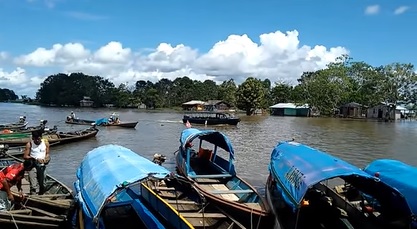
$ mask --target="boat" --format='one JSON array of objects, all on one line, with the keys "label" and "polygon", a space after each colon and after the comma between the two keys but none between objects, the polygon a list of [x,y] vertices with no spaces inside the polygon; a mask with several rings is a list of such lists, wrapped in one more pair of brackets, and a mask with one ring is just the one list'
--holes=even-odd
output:
[{"label": "boat", "polygon": [[[373,176],[379,179],[386,184],[396,189],[404,196],[408,203],[414,216],[417,216],[417,184],[415,180],[417,176],[417,168],[400,161],[391,159],[379,159],[373,161],[364,168],[364,171]],[[412,224],[411,228],[417,228],[417,218],[413,216],[412,220]]]},{"label": "boat", "polygon": [[339,158],[330,155],[326,153],[294,141],[283,141],[278,143],[272,152],[269,167],[269,174],[266,186],[266,198],[276,217],[274,228],[294,229],[315,228],[358,228],[369,229],[378,228],[382,229],[409,228],[412,214],[404,197],[395,189],[387,185],[360,169]]},{"label": "boat", "polygon": [[65,121],[65,123],[69,124],[80,125],[88,125],[90,126],[95,124],[95,121],[91,120],[88,120],[76,118],[74,119],[66,117],[68,118]]},{"label": "boat", "polygon": [[[247,182],[236,174],[234,163],[234,151],[230,141],[223,133],[212,130],[200,130],[193,128],[187,128],[181,133],[179,150],[176,153],[176,162],[178,174],[185,177],[211,202],[230,214],[233,217],[241,219],[242,225],[248,228],[267,228],[272,222],[268,206],[258,191]],[[199,141],[198,150],[192,149],[192,143],[196,138]],[[207,143],[211,148],[203,148]],[[225,159],[224,155],[230,157]]]},{"label": "boat", "polygon": [[113,127],[111,126],[118,127],[131,128],[135,128],[138,122],[139,121],[127,122],[121,122],[123,121],[115,122],[109,122],[107,118],[105,118],[99,119],[95,121],[91,120],[77,119],[69,119],[67,118],[65,122],[68,124],[83,125],[87,125],[106,126]]},{"label": "boat", "polygon": [[[71,218],[73,214],[74,200],[73,194],[71,189],[50,175],[47,175],[45,184],[46,188],[45,194],[41,195],[29,195],[29,184],[27,174],[25,174],[25,177],[22,181],[22,189],[25,194],[22,199],[15,186],[11,188],[15,201],[12,209],[8,211],[0,211],[0,223],[2,229],[16,229],[14,228],[25,229],[52,228],[69,228],[71,225]],[[12,156],[0,158],[0,170],[14,163],[23,161],[22,160]]]},{"label": "boat", "polygon": [[[176,228],[196,228],[215,229],[219,228],[240,229],[246,228],[237,220],[232,217],[226,212],[214,205],[207,202],[203,195],[185,178],[173,174],[163,179],[147,179],[140,183],[138,195],[139,195],[143,198],[145,203],[148,203],[157,214],[171,223]],[[184,219],[185,220],[178,220],[178,216]]]},{"label": "boat", "polygon": [[21,129],[26,127],[28,123],[26,120],[26,118],[22,119],[22,116],[19,121],[20,122],[15,123],[1,124],[0,125],[0,129],[1,131],[8,130],[16,130]]},{"label": "boat", "polygon": [[50,131],[55,130],[55,132],[57,128],[55,125],[53,129],[46,128],[46,126],[47,120],[41,120],[40,125],[36,126],[25,127],[20,129],[16,129],[12,130],[6,129],[0,131],[0,136],[8,134],[26,133],[30,133],[34,131]]},{"label": "boat", "polygon": [[199,111],[195,112],[189,112],[183,115],[183,123],[187,123],[187,121],[192,124],[213,125],[236,125],[240,122],[240,118],[235,117],[230,113],[224,112],[202,111]]},{"label": "boat", "polygon": [[[91,138],[96,136],[99,130],[94,126],[87,129],[79,130],[80,131],[65,132],[49,133],[42,136],[43,139],[47,139],[51,146],[64,144],[74,142]],[[5,135],[0,136],[0,144],[8,145],[10,147],[24,146],[28,142],[32,139],[30,134],[16,134],[14,137],[12,133],[12,136],[3,136]]]},{"label": "boat", "polygon": [[[168,222],[157,215],[157,214],[141,196],[146,194],[139,194],[141,182],[147,179],[162,179],[168,176],[170,172],[162,166],[158,165],[128,149],[124,147],[116,145],[105,145],[94,149],[86,154],[79,167],[76,174],[77,179],[74,185],[76,191],[77,209],[77,217],[75,221],[80,228],[91,229],[106,229],[121,228],[125,229],[136,228],[151,228],[155,229],[172,228],[190,228],[187,222],[169,207],[165,208],[166,212],[177,226],[167,226]],[[162,201],[161,204],[167,204]]]}]

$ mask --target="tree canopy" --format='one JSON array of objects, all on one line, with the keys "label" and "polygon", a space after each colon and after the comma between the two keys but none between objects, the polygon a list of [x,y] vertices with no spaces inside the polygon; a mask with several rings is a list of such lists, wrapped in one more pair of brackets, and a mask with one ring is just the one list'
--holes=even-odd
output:
[{"label": "tree canopy", "polygon": [[[331,115],[333,111],[342,105],[351,102],[356,102],[365,106],[373,106],[382,102],[389,104],[396,104],[400,101],[407,103],[416,104],[417,100],[417,76],[413,64],[394,63],[383,66],[374,66],[361,61],[353,61],[348,55],[342,55],[323,69],[312,72],[304,72],[297,80],[298,84],[294,85],[282,82],[272,82],[268,79],[260,79],[255,76],[249,77],[238,86],[232,78],[219,84],[210,79],[203,81],[193,80],[186,76],[178,77],[173,80],[163,78],[156,82],[140,80],[131,84],[121,84],[116,86],[109,80],[99,76],[91,76],[80,73],[65,74],[61,73],[49,76],[41,84],[35,97],[41,104],[61,106],[79,106],[84,96],[90,97],[94,102],[94,107],[100,107],[110,103],[118,107],[136,107],[143,104],[149,109],[179,107],[182,103],[192,100],[222,100],[244,111],[249,115],[253,114],[256,109],[265,109],[276,103],[285,102],[292,102],[298,104],[307,104],[320,110],[320,114]],[[0,101],[14,100],[18,98],[12,90],[6,89],[0,89]]]}]

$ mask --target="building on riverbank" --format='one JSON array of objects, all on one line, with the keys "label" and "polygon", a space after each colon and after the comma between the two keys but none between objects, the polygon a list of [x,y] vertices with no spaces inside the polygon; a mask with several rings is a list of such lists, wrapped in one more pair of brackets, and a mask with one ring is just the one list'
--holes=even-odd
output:
[{"label": "building on riverbank", "polygon": [[271,115],[276,116],[290,116],[305,117],[309,117],[310,115],[310,109],[308,105],[307,104],[303,105],[297,105],[293,103],[279,103],[272,106],[270,106],[270,111]]},{"label": "building on riverbank", "polygon": [[365,118],[366,116],[366,108],[361,104],[355,102],[351,102],[340,106],[339,111],[339,117],[348,118]]},{"label": "building on riverbank", "polygon": [[92,101],[90,97],[86,96],[85,95],[81,101],[80,99],[80,106],[83,107],[92,107],[94,102],[95,101]]},{"label": "building on riverbank", "polygon": [[406,112],[407,114],[407,109],[403,107],[398,105],[394,105],[393,103],[387,103],[381,102],[381,103],[375,106],[368,109],[367,112],[367,118],[374,119],[398,120],[405,118]]}]

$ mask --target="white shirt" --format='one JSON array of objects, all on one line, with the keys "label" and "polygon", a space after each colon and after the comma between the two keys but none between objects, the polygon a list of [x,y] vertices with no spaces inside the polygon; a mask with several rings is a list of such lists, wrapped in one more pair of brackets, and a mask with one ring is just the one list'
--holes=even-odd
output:
[{"label": "white shirt", "polygon": [[41,143],[38,145],[36,145],[33,141],[32,139],[31,144],[30,157],[31,157],[35,159],[45,159],[46,155],[46,145],[44,140],[42,139]]}]

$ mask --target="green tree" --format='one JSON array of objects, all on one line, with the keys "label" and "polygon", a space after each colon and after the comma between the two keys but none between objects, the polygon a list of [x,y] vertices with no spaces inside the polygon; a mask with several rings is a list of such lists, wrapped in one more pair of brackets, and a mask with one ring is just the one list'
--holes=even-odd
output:
[{"label": "green tree", "polygon": [[232,105],[232,106],[236,106],[236,95],[237,87],[233,79],[229,79],[231,80],[223,81],[222,83],[219,87],[218,94],[218,99],[222,100]]},{"label": "green tree", "polygon": [[240,85],[239,86],[236,93],[237,101],[237,105],[239,109],[242,109],[246,111],[246,115],[252,115],[256,109],[260,108],[265,98],[265,88],[261,80],[251,77],[249,77]]}]

